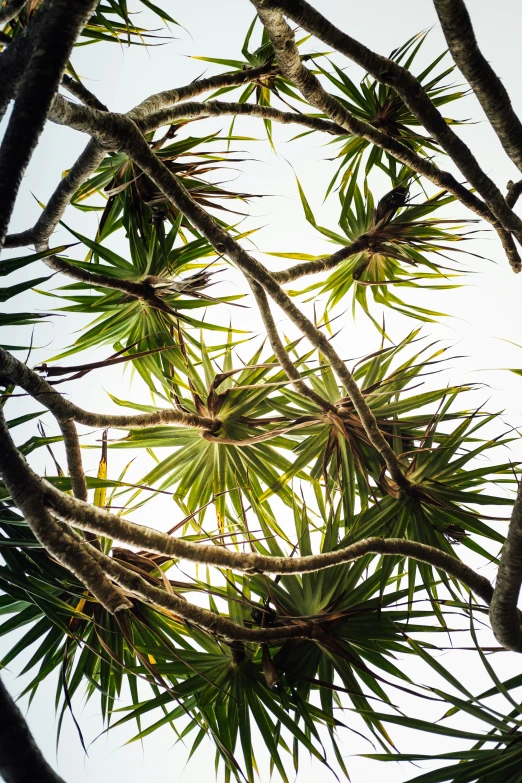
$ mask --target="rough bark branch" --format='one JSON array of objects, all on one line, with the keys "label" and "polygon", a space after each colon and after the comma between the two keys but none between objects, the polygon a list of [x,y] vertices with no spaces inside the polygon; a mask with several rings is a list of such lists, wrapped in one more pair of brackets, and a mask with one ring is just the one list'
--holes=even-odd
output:
[{"label": "rough bark branch", "polygon": [[510,180],[507,185],[507,189],[506,202],[510,208],[513,208],[517,202],[519,197],[522,193],[522,180],[515,182]]},{"label": "rough bark branch", "polygon": [[277,73],[277,68],[269,62],[258,67],[224,73],[203,79],[198,79],[187,85],[158,93],[148,97],[129,112],[132,119],[138,121],[146,117],[150,114],[177,103],[191,99],[211,90],[216,90],[227,87],[241,86],[257,80]]},{"label": "rough bark branch", "polygon": [[7,783],[64,783],[63,779],[50,767],[37,746],[22,714],[0,679],[0,777]]},{"label": "rough bark branch", "polygon": [[16,17],[28,2],[28,0],[8,0],[5,4],[0,10],[0,25],[3,25],[9,22]]},{"label": "rough bark branch", "polygon": [[[470,184],[484,200],[490,213],[488,220],[493,226],[497,220],[505,230],[513,233],[522,245],[522,221],[508,206],[500,190],[481,168],[471,151],[446,122],[413,74],[395,62],[372,51],[337,28],[304,0],[251,0],[256,8],[275,48],[278,61],[282,73],[297,86],[310,103],[325,112],[332,120],[348,128],[356,120],[334,98],[326,93],[315,76],[302,65],[292,32],[282,16],[282,12],[305,29],[360,65],[379,81],[393,87],[413,114],[417,117],[421,124],[449,155]],[[404,159],[405,163],[437,184],[432,174],[449,176],[432,164],[435,170],[428,174],[418,168],[417,161],[413,160],[413,165]],[[511,248],[510,262],[516,271],[520,271],[520,257],[515,268],[513,252]],[[391,148],[390,153],[401,160]],[[379,141],[374,142],[386,149]],[[491,221],[491,212],[496,220]],[[355,130],[356,135],[362,135]]]},{"label": "rough bark branch", "polygon": [[108,107],[104,104],[89,90],[79,81],[65,74],[62,79],[62,83],[65,88],[84,105],[90,107],[103,111],[108,111]]},{"label": "rough bark branch", "polygon": [[74,496],[80,500],[87,501],[88,497],[88,492],[86,480],[84,472],[78,435],[74,421],[71,419],[58,419],[58,423],[63,437],[69,476],[71,479],[71,485]]},{"label": "rough bark branch", "polygon": [[32,472],[24,458],[15,447],[3,416],[0,412],[0,435],[2,446],[0,453],[0,474],[13,501],[23,515],[29,527],[45,550],[80,580],[109,612],[114,613],[130,607],[130,603],[121,591],[112,584],[90,553],[87,544],[81,540],[66,526],[54,519],[44,505],[44,494],[41,479]]},{"label": "rough bark branch", "polygon": [[344,247],[327,257],[311,261],[302,262],[279,272],[273,272],[272,276],[275,281],[280,284],[285,284],[305,276],[331,270],[348,258],[369,249],[373,239],[371,232],[369,232],[360,236],[351,244]]},{"label": "rough bark branch", "polygon": [[505,151],[518,168],[522,172],[522,125],[512,106],[509,95],[501,80],[483,55],[478,45],[467,8],[463,0],[433,0],[449,50],[454,61],[465,78],[472,88]]},{"label": "rough bark branch", "polygon": [[144,133],[154,130],[164,125],[185,119],[226,116],[248,116],[272,120],[282,124],[298,124],[310,129],[328,133],[332,135],[346,135],[345,129],[338,125],[327,120],[295,112],[286,112],[270,107],[253,104],[213,100],[205,102],[195,102],[181,103],[150,114],[144,119],[139,121],[138,125]]},{"label": "rough bark branch", "polygon": [[498,642],[507,649],[522,653],[522,628],[519,613],[517,607],[522,581],[522,484],[519,484],[519,489],[512,513],[508,533],[502,550],[495,588],[490,608],[490,619],[493,631]]},{"label": "rough bark branch", "polygon": [[49,0],[47,11],[35,33],[37,37],[32,55],[19,88],[6,132],[0,150],[0,246],[2,248],[22,178],[41,133],[75,41],[97,5],[98,0],[77,0],[72,6],[69,0]]},{"label": "rough bark branch", "polygon": [[249,573],[286,574],[308,573],[351,562],[367,554],[394,555],[413,558],[441,569],[464,584],[489,605],[494,590],[488,580],[475,572],[455,557],[433,547],[403,539],[367,538],[335,551],[304,557],[276,557],[233,551],[221,546],[199,544],[170,536],[155,529],[134,523],[76,499],[62,492],[42,479],[32,474],[40,483],[46,507],[59,519],[81,529],[113,538],[123,543],[155,553],[202,564],[228,568]]},{"label": "rough bark branch", "polygon": [[[39,247],[45,244],[50,237],[71,201],[76,191],[97,168],[102,161],[107,151],[94,140],[90,140],[82,153],[63,179],[61,180],[38,219],[33,227],[22,232],[7,235],[4,247],[11,248],[32,245]],[[58,263],[63,266],[58,270],[70,275],[73,271],[77,274],[79,270],[72,265],[66,268],[65,264],[58,259]],[[49,261],[48,265],[54,264],[56,269],[56,262]]]},{"label": "rough bark branch", "polygon": [[19,386],[30,395],[46,407],[59,421],[70,419],[78,423],[97,428],[107,428],[111,427],[126,429],[142,428],[174,423],[205,430],[216,430],[220,425],[218,420],[176,410],[166,409],[148,414],[128,415],[110,415],[88,412],[66,399],[59,393],[44,379],[5,350],[0,347],[0,376]]}]

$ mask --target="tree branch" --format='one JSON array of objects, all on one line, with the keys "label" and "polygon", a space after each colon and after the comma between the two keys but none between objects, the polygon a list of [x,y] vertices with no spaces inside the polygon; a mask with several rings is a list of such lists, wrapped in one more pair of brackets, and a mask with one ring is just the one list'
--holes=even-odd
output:
[{"label": "tree branch", "polygon": [[69,476],[70,476],[72,489],[74,496],[80,500],[87,501],[88,497],[88,492],[86,480],[83,468],[80,446],[76,427],[72,419],[58,419],[58,423],[63,437],[65,449]]},{"label": "tree branch", "polygon": [[311,261],[302,262],[279,272],[273,272],[272,276],[275,281],[280,284],[285,284],[305,276],[322,272],[327,271],[334,268],[343,261],[352,256],[369,249],[374,239],[371,231],[363,234],[352,243],[344,247],[327,257]]},{"label": "tree branch", "polygon": [[249,281],[273,351],[279,363],[298,392],[311,401],[321,409],[327,411],[336,411],[335,406],[330,403],[312,389],[310,389],[302,379],[299,372],[291,360],[279,337],[276,325],[273,319],[272,315],[266,294],[262,286],[258,283],[253,281]]},{"label": "tree branch", "polygon": [[47,11],[35,33],[37,41],[18,92],[6,132],[0,150],[0,247],[2,247],[22,178],[44,126],[49,111],[75,41],[97,5],[99,0],[77,0],[73,5],[67,0],[49,0]]},{"label": "tree branch", "polygon": [[228,568],[249,573],[289,574],[308,573],[351,562],[367,554],[393,555],[413,558],[441,569],[462,583],[489,604],[493,594],[493,588],[487,579],[478,574],[455,557],[433,547],[404,539],[367,538],[335,551],[303,557],[275,557],[243,552],[230,551],[224,547],[199,544],[170,536],[155,529],[134,523],[67,495],[33,474],[40,483],[46,507],[62,521],[97,534],[111,537],[123,543],[155,553],[202,564]]},{"label": "tree branch", "polygon": [[214,431],[220,426],[220,421],[177,410],[169,409],[162,410],[148,414],[128,415],[106,415],[86,411],[63,397],[48,382],[9,353],[0,347],[0,376],[19,386],[35,399],[42,403],[59,421],[70,419],[78,423],[97,428],[107,428],[111,427],[126,429],[142,428],[175,423],[200,429]]},{"label": "tree branch", "polygon": [[[106,154],[106,150],[91,138],[82,153],[63,179],[59,183],[40,216],[33,227],[22,232],[8,235],[5,241],[4,247],[11,248],[29,245],[33,244],[38,247],[45,244],[50,237],[71,201],[76,191],[99,166]],[[45,260],[51,268],[56,269],[57,263],[61,266],[57,271],[61,271],[71,276],[71,272],[78,274],[79,268],[74,268],[59,260]],[[91,282],[92,274],[87,272],[85,282]],[[93,281],[93,285],[102,284]],[[107,282],[104,278],[105,288]]]},{"label": "tree branch", "polygon": [[507,537],[502,550],[495,588],[490,608],[490,619],[493,631],[498,642],[507,649],[522,653],[522,629],[520,617],[517,607],[520,590],[522,583],[522,484],[519,483],[518,495],[513,508]]},{"label": "tree branch", "polygon": [[3,25],[9,22],[16,17],[28,2],[28,0],[7,0],[4,6],[0,10],[0,25]]},{"label": "tree branch", "polygon": [[70,77],[66,74],[63,75],[62,82],[63,86],[84,105],[90,107],[103,111],[108,111],[108,107],[104,104],[90,91],[79,81]]},{"label": "tree branch", "polygon": [[130,603],[123,593],[108,580],[105,574],[89,552],[88,545],[80,540],[62,524],[53,519],[44,505],[44,497],[41,479],[32,472],[24,458],[15,447],[3,416],[0,411],[0,435],[2,442],[2,449],[0,453],[0,474],[14,503],[18,507],[35,536],[45,550],[76,576],[91,592],[94,596],[109,612],[114,613],[130,607]]},{"label": "tree branch", "polygon": [[[482,197],[495,217],[506,230],[514,233],[522,245],[522,220],[508,207],[500,190],[481,168],[471,151],[446,122],[411,72],[395,62],[372,51],[337,28],[304,0],[252,0],[273,43],[282,73],[298,87],[311,104],[319,108],[339,124],[348,127],[347,119],[341,120],[340,103],[324,91],[316,77],[303,66],[296,48],[293,34],[281,15],[281,11],[305,29],[360,65],[379,81],[394,88],[407,106],[424,127],[450,156],[471,185]],[[344,110],[351,124],[355,119]],[[403,160],[419,173],[423,173],[413,165]]]},{"label": "tree branch", "polygon": [[36,744],[24,717],[0,679],[0,777],[7,783],[60,783],[64,783],[63,779],[55,772],[46,761]]},{"label": "tree branch", "polygon": [[144,134],[164,125],[186,119],[192,119],[222,116],[249,116],[272,120],[282,124],[297,124],[315,130],[328,133],[332,135],[346,135],[345,129],[339,125],[323,119],[296,112],[285,112],[271,107],[254,104],[233,102],[227,102],[214,100],[202,103],[198,102],[183,103],[152,113],[137,123]]},{"label": "tree branch", "polygon": [[196,97],[202,93],[227,87],[241,86],[256,81],[261,78],[275,75],[278,71],[277,67],[269,62],[254,68],[246,68],[240,71],[233,71],[194,81],[188,85],[161,92],[148,97],[129,112],[129,116],[136,121],[142,120],[150,114],[168,106]]},{"label": "tree branch", "polygon": [[483,55],[478,46],[468,11],[463,0],[434,0],[434,4],[449,49],[454,61],[469,84],[480,103],[492,127],[496,133],[505,151],[518,168],[522,171],[522,124],[513,109],[509,95],[501,80]]}]

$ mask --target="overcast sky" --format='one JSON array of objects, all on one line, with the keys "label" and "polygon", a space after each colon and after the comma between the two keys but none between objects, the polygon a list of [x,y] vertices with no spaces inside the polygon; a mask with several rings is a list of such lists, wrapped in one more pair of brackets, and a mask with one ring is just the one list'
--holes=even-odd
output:
[{"label": "overcast sky", "polygon": [[[454,316],[422,330],[425,335],[453,345],[456,358],[444,378],[449,382],[486,384],[472,399],[475,405],[488,399],[488,409],[505,411],[504,420],[514,427],[522,424],[522,379],[500,368],[522,366],[522,350],[505,341],[522,342],[520,324],[522,275],[514,277],[495,237],[485,230],[473,244],[473,251],[489,260],[470,259],[465,263],[473,272],[462,289],[426,295],[422,302]],[[190,3],[163,2],[164,7],[187,29],[172,28],[174,39],[152,49],[101,44],[76,51],[72,59],[78,72],[90,88],[113,110],[124,112],[151,93],[189,83],[208,67],[188,55],[237,57],[253,13],[249,0],[194,0]],[[255,161],[242,165],[230,186],[267,196],[249,206],[248,227],[263,227],[254,240],[260,251],[327,252],[324,242],[304,220],[295,187],[294,169],[323,225],[335,228],[339,210],[335,196],[322,204],[326,185],[333,172],[332,147],[325,146],[326,139],[314,134],[291,146],[285,142],[294,134],[286,128],[275,128],[278,156],[273,153],[266,142],[237,144],[239,150],[248,148]],[[27,715],[38,743],[68,783],[111,783],[119,778],[129,783],[140,783],[144,778],[189,783],[213,777],[214,752],[210,743],[203,744],[185,769],[187,749],[174,743],[173,735],[167,728],[147,738],[143,746],[120,747],[132,735],[121,732],[96,741],[84,758],[72,721],[66,720],[56,762],[53,685],[45,683]],[[445,48],[430,0],[367,0],[363,3],[348,0],[321,0],[319,9],[343,29],[384,55],[420,31],[432,27],[420,63],[425,65]],[[522,6],[515,0],[474,0],[469,4],[480,45],[509,91],[516,109],[522,112],[520,37]],[[25,178],[11,229],[22,230],[33,224],[40,211],[35,199],[46,202],[63,171],[73,163],[87,139],[68,129],[49,125]],[[470,97],[447,112],[476,121],[460,131],[479,158],[483,167],[502,189],[517,174],[486,124],[476,101]],[[112,410],[105,389],[125,399],[144,392],[129,392],[129,377],[116,368],[69,389],[75,401],[91,409]],[[339,321],[342,330],[336,342],[344,358],[357,357],[378,347],[378,334],[361,315],[354,321],[349,308]],[[73,340],[80,321],[55,318],[51,324],[39,326],[35,334],[39,349],[33,355],[34,364],[56,354]],[[358,783],[385,775],[390,783],[406,781],[420,772],[416,768],[346,758],[353,780]],[[443,662],[475,691],[490,686],[474,653],[448,652]],[[83,710],[79,704],[76,712],[87,740],[92,741],[102,727],[95,699]],[[443,747],[440,742],[397,731],[392,732],[402,750],[424,748],[427,753]],[[393,340],[401,340],[416,323],[387,313],[387,328]],[[318,763],[307,763],[304,755],[298,783],[306,783],[328,774]],[[503,678],[520,670],[520,659],[505,652],[495,660]],[[65,221],[87,234],[92,218],[69,209]],[[343,746],[346,756],[372,750],[346,732]],[[27,679],[14,679],[20,668],[15,662],[3,677],[14,695]],[[245,119],[234,128],[238,134],[263,136],[259,126]],[[27,306],[45,309],[46,302],[35,294],[27,294]],[[201,132],[228,127],[228,121],[201,123]],[[258,319],[248,312],[248,327],[254,333],[262,333]],[[93,471],[99,455],[87,453],[87,466]],[[415,707],[417,717],[441,717],[431,710],[422,715],[418,703]],[[170,506],[160,524],[167,529],[173,512]],[[13,639],[0,639],[0,651],[9,649]],[[71,240],[63,228],[57,236],[57,243]],[[349,75],[356,81],[362,74],[351,65]],[[517,443],[510,454],[514,460],[522,454]],[[456,206],[454,216],[467,217],[464,209]],[[89,356],[101,358],[109,352],[105,348]],[[290,331],[282,315],[278,315],[281,328]],[[40,468],[46,459],[43,454],[36,456]],[[114,467],[120,458],[118,453],[110,462]],[[144,23],[157,24],[144,14]],[[15,343],[24,330],[17,330]],[[19,250],[4,255],[22,255]],[[268,780],[266,768],[261,781]]]}]

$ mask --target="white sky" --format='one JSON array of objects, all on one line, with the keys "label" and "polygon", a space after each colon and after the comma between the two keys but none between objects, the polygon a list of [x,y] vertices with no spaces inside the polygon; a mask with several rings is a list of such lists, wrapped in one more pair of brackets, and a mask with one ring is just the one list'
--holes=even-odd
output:
[{"label": "white sky", "polygon": [[[505,410],[505,420],[515,427],[522,423],[522,379],[497,368],[522,366],[522,351],[504,341],[522,342],[519,328],[522,276],[514,277],[495,237],[485,231],[471,249],[492,260],[468,259],[467,266],[476,272],[463,289],[426,295],[423,302],[454,317],[423,329],[425,335],[456,345],[453,353],[464,356],[453,362],[443,382],[468,383],[479,381],[488,385],[469,400],[470,407],[488,399],[488,410]],[[150,49],[98,45],[77,51],[72,62],[87,84],[112,110],[125,111],[151,93],[187,83],[205,71],[206,64],[188,58],[192,54],[221,57],[238,57],[243,37],[254,13],[248,0],[196,0],[189,4],[163,2],[164,6],[190,33],[174,27],[172,43]],[[315,134],[294,145],[285,144],[295,131],[275,127],[278,157],[265,142],[248,145],[255,162],[243,165],[231,187],[272,196],[251,204],[248,226],[263,226],[255,241],[260,250],[325,252],[325,244],[304,220],[295,187],[291,163],[323,225],[335,228],[339,208],[334,195],[322,206],[323,195],[335,164],[322,162],[332,155],[332,147],[323,147],[324,139]],[[167,729],[122,750],[121,746],[132,734],[121,732],[95,742],[85,760],[72,722],[66,719],[58,759],[58,769],[68,783],[109,783],[120,777],[128,783],[141,783],[143,778],[190,782],[213,776],[214,752],[210,743],[203,743],[186,769],[187,750],[179,745],[172,749],[173,737]],[[432,27],[421,61],[427,65],[444,47],[430,0],[368,0],[364,3],[320,0],[319,9],[355,37],[385,55],[420,30]],[[515,0],[475,0],[469,3],[479,42],[508,89],[516,109],[522,111],[518,56],[522,6]],[[69,167],[85,144],[85,138],[67,129],[49,125],[25,178],[12,225],[13,232],[32,226],[40,210],[32,195],[45,203],[63,170]],[[501,189],[517,174],[483,119],[482,111],[471,97],[447,111],[461,118],[471,117],[477,122],[460,131]],[[117,368],[70,387],[75,402],[91,409],[112,411],[104,388],[121,397],[138,399],[139,391],[129,392],[129,379]],[[37,741],[51,763],[55,763],[54,690],[46,683],[35,699],[28,716]],[[360,314],[354,323],[349,309],[337,323],[343,327],[336,344],[345,359],[376,349],[379,335]],[[53,325],[38,326],[35,343],[43,348],[33,353],[31,364],[53,356],[71,342],[80,322],[56,317]],[[385,774],[390,783],[406,781],[420,772],[414,768],[347,758],[353,780],[357,783]],[[442,661],[475,692],[490,686],[475,653],[459,652],[447,653]],[[455,745],[393,729],[393,735],[402,750],[438,751]],[[84,709],[76,707],[86,738],[91,741],[102,727],[95,699]],[[386,313],[386,323],[391,337],[398,342],[416,325],[413,321]],[[494,660],[503,679],[520,670],[520,659],[505,652]],[[304,755],[298,782],[306,783],[329,773],[318,763],[308,764]],[[70,209],[65,220],[87,235],[90,217]],[[346,756],[370,750],[345,732],[343,748]],[[262,137],[260,126],[247,119],[236,125],[235,133]],[[19,668],[14,665],[2,676],[13,693],[17,693],[25,679],[15,680]],[[229,126],[227,118],[220,123],[206,121],[189,129],[194,134]],[[46,300],[28,293],[24,306],[45,309]],[[179,514],[164,506],[160,526],[167,528]],[[110,452],[110,464],[114,472],[129,452]],[[6,341],[18,343],[28,339],[28,332],[18,328]],[[250,311],[246,311],[251,332],[262,333],[258,320]],[[440,717],[440,713],[426,710],[424,716],[418,703],[414,706],[416,717]],[[86,452],[87,467],[95,471],[98,453]],[[376,177],[376,196],[382,196],[387,187]],[[88,355],[94,359],[109,355],[108,347]],[[43,450],[35,459],[40,468],[47,463]],[[356,81],[361,77],[357,68],[350,66],[350,77]],[[14,640],[0,639],[1,651],[9,648]],[[513,459],[520,458],[521,449],[516,443],[511,452]],[[58,243],[69,239],[63,229],[56,237]],[[464,216],[466,211],[456,206],[454,216]],[[34,434],[30,424],[20,436]],[[12,251],[5,257],[22,255],[22,251]],[[290,332],[280,313],[281,327]],[[260,779],[269,779],[266,767]],[[28,267],[32,277],[37,267]],[[242,141],[236,148],[248,148]],[[484,634],[485,645],[492,640]],[[418,669],[419,678],[427,671]]]}]

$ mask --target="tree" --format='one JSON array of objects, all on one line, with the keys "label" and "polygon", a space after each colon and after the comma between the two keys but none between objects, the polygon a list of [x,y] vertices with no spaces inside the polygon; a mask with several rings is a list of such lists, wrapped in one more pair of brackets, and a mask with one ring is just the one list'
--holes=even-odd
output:
[{"label": "tree", "polygon": [[[6,667],[29,644],[37,643],[26,668],[35,672],[27,693],[58,672],[59,723],[77,693],[100,698],[104,721],[112,727],[135,721],[140,739],[166,723],[191,742],[191,755],[209,735],[225,780],[255,780],[257,744],[265,744],[275,771],[287,781],[287,751],[296,769],[304,749],[334,772],[348,776],[342,734],[358,715],[381,760],[422,761],[421,753],[398,753],[386,729],[388,723],[457,738],[463,749],[441,755],[441,767],[415,778],[420,781],[520,781],[520,706],[512,691],[522,683],[520,675],[504,682],[478,644],[475,625],[488,617],[500,649],[522,652],[522,630],[517,605],[522,576],[522,494],[515,496],[519,467],[509,458],[494,464],[481,459],[512,440],[497,415],[464,409],[465,386],[418,389],[441,360],[439,347],[419,347],[417,327],[395,344],[378,316],[383,308],[423,323],[441,315],[422,306],[421,288],[452,288],[456,270],[447,263],[478,222],[492,228],[514,272],[521,271],[522,221],[514,210],[522,182],[509,182],[505,196],[458,134],[459,121],[444,117],[439,109],[464,95],[447,81],[456,65],[480,103],[508,158],[522,171],[522,125],[501,82],[481,53],[463,0],[433,0],[454,66],[439,58],[418,72],[423,33],[383,58],[336,27],[303,0],[252,0],[255,16],[237,60],[204,58],[228,70],[150,96],[125,114],[113,112],[85,87],[74,67],[74,47],[103,41],[150,45],[159,34],[136,27],[125,2],[7,0],[1,9],[0,106],[11,111],[0,150],[0,238],[4,248],[34,247],[34,252],[0,261],[2,276],[41,263],[57,274],[62,313],[97,314],[66,353],[34,368],[14,356],[19,346],[0,348],[2,412],[21,394],[27,411],[15,420],[2,417],[0,603],[3,634],[29,626],[1,662]],[[340,249],[331,254],[273,253],[282,269],[266,266],[235,213],[252,196],[210,182],[207,174],[237,161],[235,129],[243,116],[254,118],[275,148],[275,124],[295,125],[296,138],[319,133],[334,145],[337,165],[327,196],[339,199],[338,228],[320,226],[299,179],[296,184],[307,222]],[[84,151],[60,180],[35,225],[17,234],[8,230],[24,173],[47,122],[66,126],[90,137]],[[0,771],[7,781],[58,780],[32,743],[23,719],[3,687]],[[74,381],[114,364],[130,365],[150,393],[151,402],[111,398],[124,414],[85,410],[74,403]],[[436,634],[451,632],[454,613],[465,618],[493,688],[474,695],[434,655]],[[350,368],[340,348],[336,319],[350,301],[376,325],[377,348]],[[445,721],[434,725],[396,704],[401,694],[440,701],[445,720],[458,712],[483,722],[483,728],[465,731]],[[68,245],[52,246],[54,231],[73,208],[99,217],[94,235],[68,229],[86,257],[78,261]],[[136,481],[108,474],[109,452],[124,448],[151,460]],[[37,418],[31,399],[51,413],[57,429],[16,445],[11,429]],[[417,685],[392,658],[409,654],[448,682],[447,689]],[[173,528],[151,524],[149,513],[158,494],[172,496],[180,512]],[[267,335],[251,349],[244,307],[256,307]],[[104,345],[113,353],[101,362],[61,363],[65,357]],[[102,446],[98,477],[86,476],[81,445]],[[2,326],[37,325],[43,313],[23,311],[1,315]],[[46,446],[56,473],[40,475],[25,457]],[[4,302],[50,279],[48,274],[0,289]],[[196,135],[209,117],[230,117],[230,132]],[[172,16],[146,0],[140,2],[160,20],[176,26]],[[51,445],[63,441],[68,470],[62,471]],[[506,538],[495,524],[505,505],[511,518]],[[368,74],[358,86],[345,69],[354,62]],[[494,585],[471,564],[498,566]],[[225,267],[239,283],[213,289]],[[113,710],[124,685],[129,701],[123,716]],[[496,693],[510,704],[502,713],[486,701]],[[286,338],[276,323],[281,312],[295,330]],[[179,561],[187,565],[184,580],[173,579]]]}]

